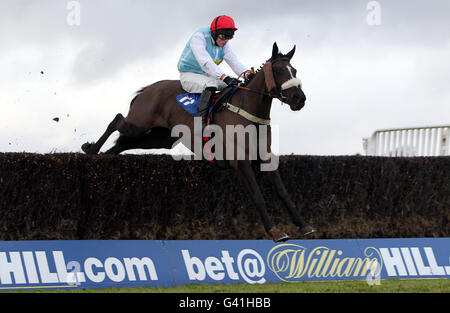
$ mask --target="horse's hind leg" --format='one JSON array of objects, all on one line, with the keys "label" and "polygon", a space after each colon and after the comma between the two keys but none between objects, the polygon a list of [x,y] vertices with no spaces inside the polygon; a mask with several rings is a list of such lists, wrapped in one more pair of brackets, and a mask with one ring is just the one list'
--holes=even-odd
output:
[{"label": "horse's hind leg", "polygon": [[121,135],[117,140],[115,145],[105,153],[108,154],[118,154],[124,151],[134,149],[172,149],[174,143],[176,142],[177,138],[171,136],[171,132],[169,129],[161,127],[155,127],[148,132],[134,137],[126,135]]},{"label": "horse's hind leg", "polygon": [[105,132],[96,143],[86,143],[81,146],[82,150],[87,154],[98,154],[98,153],[103,145],[113,132],[120,129],[119,128],[124,124],[124,117],[120,113],[116,115],[116,117],[111,122],[108,126]]}]

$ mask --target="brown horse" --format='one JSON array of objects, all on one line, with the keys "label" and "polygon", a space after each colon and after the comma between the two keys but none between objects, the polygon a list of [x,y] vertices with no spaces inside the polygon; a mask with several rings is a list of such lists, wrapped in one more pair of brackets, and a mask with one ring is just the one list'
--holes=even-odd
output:
[{"label": "brown horse", "polygon": [[[104,143],[114,131],[120,131],[120,136],[113,147],[105,153],[112,154],[117,154],[130,149],[156,149],[160,148],[171,149],[180,138],[179,133],[174,134],[173,130],[181,124],[195,135],[190,138],[191,148],[195,145],[196,140],[201,139],[202,133],[195,128],[194,118],[177,103],[176,96],[185,93],[179,80],[170,81],[166,80],[155,83],[140,90],[132,101],[126,119],[119,113],[109,125],[106,131],[96,143],[85,143],[81,149],[88,154],[97,154]],[[273,46],[272,57],[264,64],[263,69],[256,72],[251,79],[247,79],[245,86],[237,86],[238,90],[234,94],[225,108],[214,113],[214,126],[219,127],[226,136],[230,129],[226,126],[235,125],[242,125],[247,130],[251,125],[269,124],[271,105],[274,97],[289,105],[292,111],[297,111],[304,107],[306,98],[301,88],[300,82],[296,77],[296,69],[289,63],[295,52],[295,47],[285,55],[280,53],[275,42]],[[233,148],[234,153],[225,159],[216,158],[215,162],[219,167],[235,169],[261,216],[265,229],[275,242],[288,240],[289,236],[273,225],[268,216],[266,204],[255,177],[252,165],[252,161],[258,162],[263,165],[273,161],[274,157],[270,150],[271,139],[270,126],[266,126],[267,133],[261,134],[261,126],[257,131],[257,141],[251,139],[248,131],[245,135],[246,143],[250,141],[249,145],[238,145],[235,138],[240,134],[231,134],[233,140],[222,143],[224,152]],[[287,208],[293,221],[299,228],[302,236],[314,232],[313,228],[305,224],[289,195],[276,168],[267,171],[278,194]],[[261,157],[253,159],[250,154],[253,145],[259,146],[264,139],[270,158],[262,160]],[[197,158],[203,153],[194,152]],[[240,152],[245,158],[236,157]]]}]

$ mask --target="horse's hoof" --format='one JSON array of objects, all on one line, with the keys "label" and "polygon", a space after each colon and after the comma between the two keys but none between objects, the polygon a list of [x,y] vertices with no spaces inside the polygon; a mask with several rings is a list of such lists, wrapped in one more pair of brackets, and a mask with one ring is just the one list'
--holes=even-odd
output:
[{"label": "horse's hoof", "polygon": [[299,231],[301,232],[303,236],[306,236],[311,234],[317,231],[310,226],[308,225],[304,227]]},{"label": "horse's hoof", "polygon": [[269,233],[271,236],[274,242],[284,242],[290,239],[290,237],[284,232],[275,227],[272,227],[269,231]]},{"label": "horse's hoof", "polygon": [[94,147],[94,145],[90,143],[86,143],[82,145],[81,149],[87,154],[97,154],[98,152]]}]

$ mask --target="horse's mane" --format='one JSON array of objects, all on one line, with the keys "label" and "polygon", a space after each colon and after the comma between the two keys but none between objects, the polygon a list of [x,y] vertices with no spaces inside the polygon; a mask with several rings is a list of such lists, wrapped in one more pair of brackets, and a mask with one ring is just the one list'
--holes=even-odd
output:
[{"label": "horse's mane", "polygon": [[244,84],[243,86],[247,86],[253,79],[256,75],[257,74],[263,69],[264,64],[268,62],[272,62],[280,58],[284,57],[284,55],[280,53],[279,53],[274,57],[272,57],[262,64],[254,73],[254,75],[252,75],[248,78],[245,79]]}]

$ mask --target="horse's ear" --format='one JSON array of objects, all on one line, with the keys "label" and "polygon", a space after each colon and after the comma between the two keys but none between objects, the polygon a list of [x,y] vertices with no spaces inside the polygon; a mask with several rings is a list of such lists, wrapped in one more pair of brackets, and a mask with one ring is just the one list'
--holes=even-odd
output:
[{"label": "horse's ear", "polygon": [[287,58],[292,59],[292,58],[294,54],[296,49],[296,45],[294,45],[293,49],[288,53],[286,55]]},{"label": "horse's ear", "polygon": [[272,55],[272,59],[273,59],[279,54],[279,50],[276,41],[273,46]]}]

